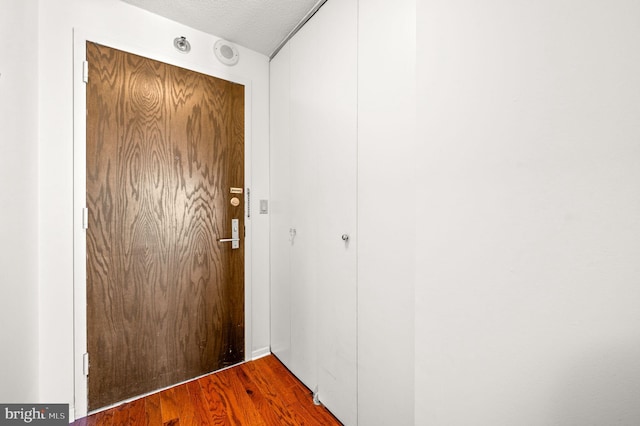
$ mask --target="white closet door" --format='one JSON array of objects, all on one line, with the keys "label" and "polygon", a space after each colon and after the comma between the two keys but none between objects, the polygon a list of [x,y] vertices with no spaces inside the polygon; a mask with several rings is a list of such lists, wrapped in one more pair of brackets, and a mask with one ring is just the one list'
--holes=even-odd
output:
[{"label": "white closet door", "polygon": [[271,95],[270,108],[271,140],[270,144],[271,226],[270,246],[271,282],[271,350],[310,390],[317,387],[317,254],[317,210],[314,206],[317,190],[317,163],[315,153],[316,149],[304,131],[309,125],[309,112],[306,103],[304,82],[293,79],[292,50],[289,42],[270,63],[270,87]]},{"label": "white closet door", "polygon": [[319,82],[315,85],[316,99],[321,111],[317,136],[320,149],[317,155],[319,174],[318,198],[322,201],[318,208],[320,219],[318,223],[318,343],[318,391],[320,401],[328,408],[346,425],[357,425],[357,266],[356,262],[357,242],[356,228],[357,206],[357,0],[333,0],[326,3],[316,15],[317,32],[309,37],[316,45],[316,61],[313,79]]},{"label": "white closet door", "polygon": [[291,369],[291,245],[292,221],[291,166],[290,123],[290,54],[289,45],[286,45],[270,63],[270,272],[271,312],[270,328],[271,350],[285,365]]},{"label": "white closet door", "polygon": [[[300,175],[312,174],[294,184],[302,187],[294,209],[294,221],[311,220],[307,225],[314,226],[309,240],[313,247],[305,247],[306,254],[299,257],[305,270],[304,277],[313,287],[307,287],[300,283],[312,306],[306,305],[307,312],[316,316],[314,343],[316,347],[315,378],[320,401],[346,425],[356,425],[357,368],[356,364],[357,332],[356,252],[357,136],[357,0],[333,0],[327,2],[291,41],[291,86],[292,148],[300,162]],[[302,245],[302,235],[299,228],[298,237]],[[309,344],[305,349],[312,350],[314,344]],[[294,247],[294,254],[298,252],[298,247]]]},{"label": "white closet door", "polygon": [[[292,227],[296,231],[291,248],[291,337],[292,356],[290,370],[308,387],[313,390],[317,385],[317,339],[318,233],[319,208],[321,201],[318,197],[318,172],[317,154],[320,149],[316,135],[318,130],[315,83],[310,77],[315,62],[312,44],[304,38],[306,26],[290,41],[290,107],[291,169]],[[302,36],[304,42],[299,41]]]},{"label": "white closet door", "polygon": [[[329,0],[271,62],[271,189],[272,350],[299,379],[314,391],[317,387],[319,400],[345,425],[357,425],[357,298],[356,284],[357,116],[357,0]],[[289,235],[289,229],[294,230],[295,236]]]}]

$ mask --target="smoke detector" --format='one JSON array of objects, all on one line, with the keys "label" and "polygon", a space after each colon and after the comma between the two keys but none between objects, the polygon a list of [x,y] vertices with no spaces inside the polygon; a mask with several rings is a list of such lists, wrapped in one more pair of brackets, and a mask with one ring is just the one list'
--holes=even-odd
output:
[{"label": "smoke detector", "polygon": [[239,55],[238,50],[235,45],[225,40],[218,40],[214,45],[214,51],[215,55],[219,61],[226,65],[231,66],[237,64],[239,59]]}]

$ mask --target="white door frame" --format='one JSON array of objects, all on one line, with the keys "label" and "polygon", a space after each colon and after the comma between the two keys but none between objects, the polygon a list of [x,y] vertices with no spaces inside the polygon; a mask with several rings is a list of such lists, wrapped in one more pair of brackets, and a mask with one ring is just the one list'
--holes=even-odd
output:
[{"label": "white door frame", "polygon": [[[83,227],[83,209],[86,205],[86,85],[83,80],[83,63],[86,59],[86,41],[95,42],[109,47],[240,84],[245,85],[245,188],[251,188],[251,123],[252,99],[250,79],[234,74],[225,68],[206,67],[189,61],[189,57],[176,51],[176,56],[169,56],[152,49],[133,45],[130,41],[115,40],[102,34],[96,34],[74,28],[73,67],[73,100],[74,128],[73,132],[74,178],[73,213],[74,235],[74,360],[74,418],[85,417],[88,412],[88,380],[84,373],[84,355],[87,351],[87,333],[86,284],[87,280],[86,263],[86,233]],[[247,213],[251,204],[245,199],[245,224],[246,228],[245,251],[245,361],[252,358],[251,304],[251,252],[252,233],[251,218]]]}]

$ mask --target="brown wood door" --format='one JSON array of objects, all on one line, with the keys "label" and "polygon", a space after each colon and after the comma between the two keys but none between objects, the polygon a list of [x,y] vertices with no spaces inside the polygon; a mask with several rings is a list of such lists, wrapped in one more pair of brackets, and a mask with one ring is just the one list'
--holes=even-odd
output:
[{"label": "brown wood door", "polygon": [[[87,332],[90,366],[88,382],[90,411],[95,409],[195,377],[244,360],[244,196],[230,193],[230,188],[244,188],[244,86],[92,43],[88,43],[89,80],[87,88],[87,204],[89,211],[87,238]],[[240,249],[232,249],[231,243],[221,243],[218,239],[231,237],[231,221],[239,218]],[[236,196],[239,203],[236,207],[230,202]]]}]

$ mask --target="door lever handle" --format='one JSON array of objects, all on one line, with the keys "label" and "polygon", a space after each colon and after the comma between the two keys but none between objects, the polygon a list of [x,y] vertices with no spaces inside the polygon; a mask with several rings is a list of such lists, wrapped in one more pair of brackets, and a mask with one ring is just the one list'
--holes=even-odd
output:
[{"label": "door lever handle", "polygon": [[239,223],[239,219],[236,218],[231,220],[231,238],[223,238],[218,240],[218,242],[232,242],[232,249],[238,249],[240,245]]},{"label": "door lever handle", "polygon": [[237,242],[241,240],[238,238],[227,238],[225,239],[219,239],[218,242]]}]

